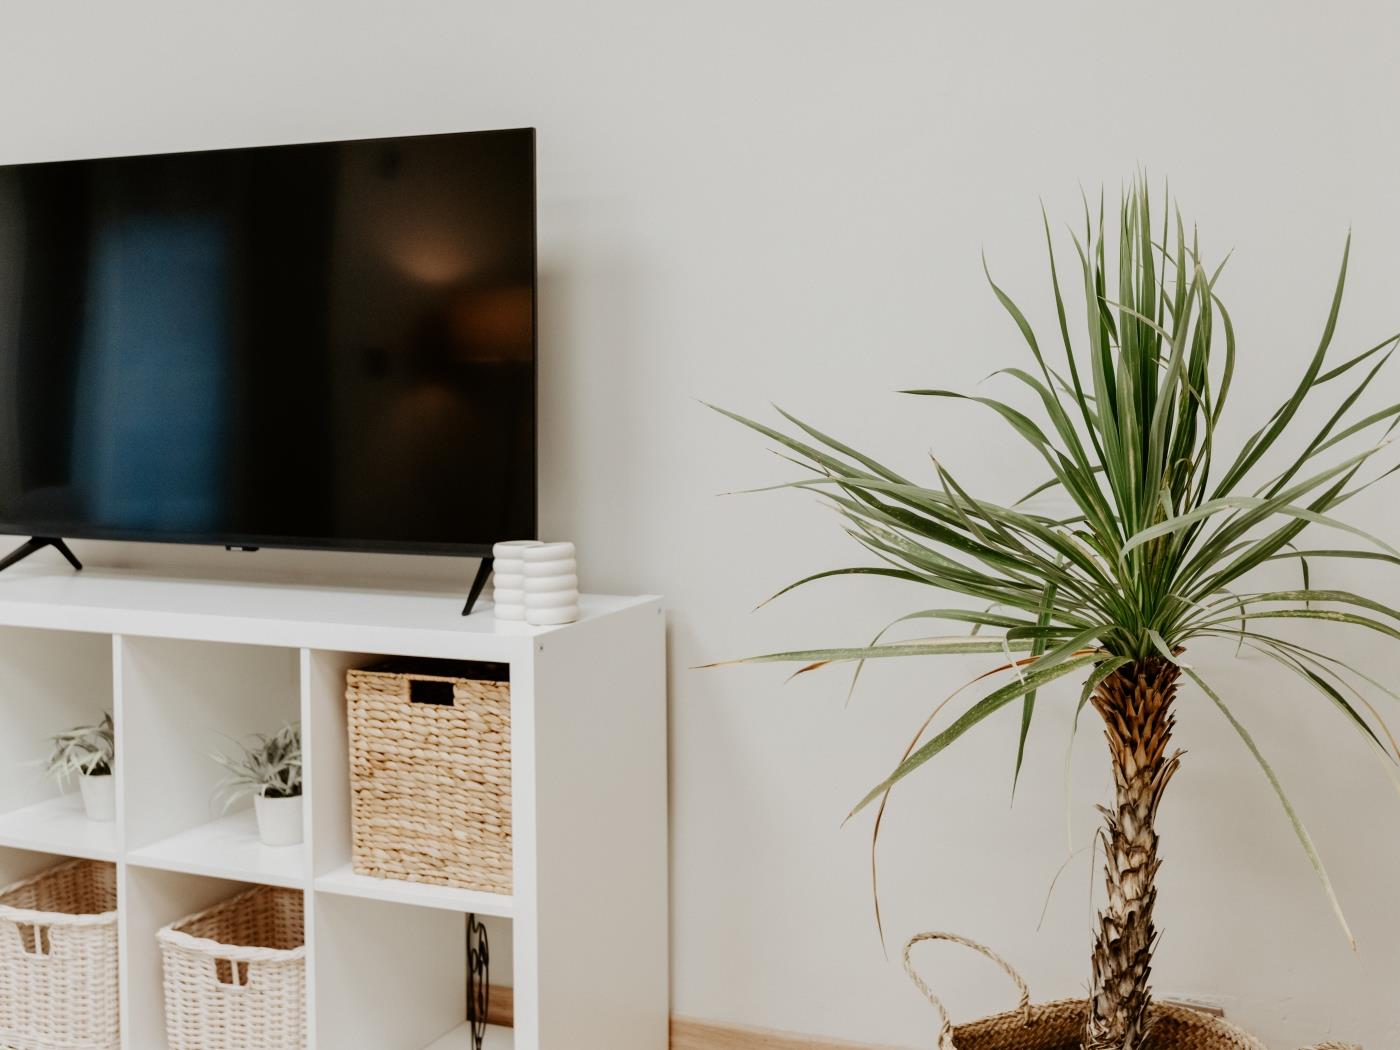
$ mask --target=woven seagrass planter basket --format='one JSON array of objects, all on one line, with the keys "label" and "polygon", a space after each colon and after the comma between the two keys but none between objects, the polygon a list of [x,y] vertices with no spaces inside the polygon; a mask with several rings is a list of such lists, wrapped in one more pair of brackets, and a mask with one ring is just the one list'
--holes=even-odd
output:
[{"label": "woven seagrass planter basket", "polygon": [[78,860],[64,863],[0,890],[0,1046],[10,1050],[115,1050],[120,1044],[116,869],[112,864]]},{"label": "woven seagrass planter basket", "polygon": [[[975,942],[947,933],[924,933],[909,940],[904,953],[904,965],[914,983],[937,1010],[940,1020],[938,1050],[1081,1050],[1088,1003],[1082,999],[1066,999],[1032,1006],[1029,990],[1015,970],[994,952]],[[991,959],[1006,972],[1021,993],[1017,1009],[953,1027],[942,1004],[914,968],[911,959],[912,948],[923,941],[946,941],[969,947]],[[1258,1040],[1222,1019],[1179,1006],[1158,1004],[1154,1008],[1154,1021],[1144,1050],[1268,1050]]]},{"label": "woven seagrass planter basket", "polygon": [[159,930],[157,935],[163,960],[166,1027],[169,1050],[305,1050],[307,1043],[303,895],[298,891],[261,886]]},{"label": "woven seagrass planter basket", "polygon": [[394,661],[346,673],[352,798],[353,868],[357,874],[509,894],[513,886],[510,689],[506,665],[425,660]]},{"label": "woven seagrass planter basket", "polygon": [[[959,1050],[1081,1050],[1087,1006],[1087,1000],[1060,1000],[1013,1011],[954,1027],[952,1046]],[[1158,1004],[1154,1008],[1155,1020],[1145,1050],[1267,1050],[1264,1046],[1247,1033],[1221,1019],[1182,1007]]]}]

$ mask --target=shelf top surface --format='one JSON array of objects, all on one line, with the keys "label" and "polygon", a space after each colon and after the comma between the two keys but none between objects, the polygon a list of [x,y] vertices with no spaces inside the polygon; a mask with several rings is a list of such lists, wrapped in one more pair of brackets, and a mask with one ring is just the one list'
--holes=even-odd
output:
[{"label": "shelf top surface", "polygon": [[514,916],[514,900],[513,896],[420,883],[356,875],[349,864],[344,866],[315,880],[315,889],[322,892],[442,910],[510,918]]},{"label": "shelf top surface", "polygon": [[[575,626],[537,627],[495,621],[489,601],[483,600],[471,616],[461,616],[463,596],[371,588],[334,588],[320,585],[217,580],[106,569],[36,571],[20,565],[0,574],[0,625],[301,647],[505,660],[528,651],[535,638]],[[587,596],[580,598],[581,622],[598,619],[651,602],[654,597]]]},{"label": "shelf top surface", "polygon": [[103,861],[115,861],[119,854],[116,824],[111,822],[98,822],[87,819],[78,792],[58,796],[0,815],[0,846]]},{"label": "shelf top surface", "polygon": [[306,885],[305,851],[300,845],[274,848],[263,845],[259,840],[253,810],[245,809],[127,853],[128,862],[138,866],[296,889]]}]

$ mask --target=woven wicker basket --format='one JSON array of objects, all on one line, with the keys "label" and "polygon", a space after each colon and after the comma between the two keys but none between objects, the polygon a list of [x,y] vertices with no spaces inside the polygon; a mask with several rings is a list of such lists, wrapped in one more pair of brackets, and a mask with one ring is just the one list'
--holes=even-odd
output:
[{"label": "woven wicker basket", "polygon": [[508,894],[512,892],[510,689],[506,666],[455,661],[395,661],[347,674],[354,871],[358,874]]},{"label": "woven wicker basket", "polygon": [[158,931],[163,960],[166,1025],[169,1050],[304,1050],[307,1044],[303,915],[303,895],[297,891],[261,886]]},{"label": "woven wicker basket", "polygon": [[114,865],[89,861],[70,861],[0,890],[0,1045],[11,1050],[115,1050],[120,1045],[116,871]]},{"label": "woven wicker basket", "polygon": [[[1028,987],[1012,967],[991,950],[975,942],[948,933],[924,933],[909,940],[904,953],[904,966],[915,984],[940,1014],[938,1050],[1080,1050],[1089,1003],[1081,999],[1068,999],[1032,1006]],[[1001,966],[1021,992],[1018,1009],[953,1027],[944,1007],[915,970],[911,961],[911,950],[921,942],[935,940],[948,941],[974,949]],[[1183,1007],[1165,1004],[1155,1004],[1153,1025],[1144,1050],[1266,1050],[1262,1043],[1227,1021]]]}]

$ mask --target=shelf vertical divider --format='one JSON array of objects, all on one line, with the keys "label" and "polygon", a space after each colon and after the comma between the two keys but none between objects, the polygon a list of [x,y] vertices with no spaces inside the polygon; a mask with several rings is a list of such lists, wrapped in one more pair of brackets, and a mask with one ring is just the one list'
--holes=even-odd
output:
[{"label": "shelf vertical divider", "polygon": [[113,634],[111,640],[112,676],[112,704],[115,732],[115,766],[116,814],[118,826],[118,857],[116,862],[118,901],[119,1005],[122,1050],[137,1050],[131,1043],[131,1023],[133,1007],[130,978],[132,937],[129,925],[129,902],[128,868],[125,857],[127,809],[125,757],[128,752],[126,744],[127,724],[123,707],[123,655],[124,639],[121,634]]},{"label": "shelf vertical divider", "polygon": [[516,914],[516,1050],[655,1050],[669,1042],[668,815],[667,706],[663,608],[652,599],[610,616],[535,637],[527,696],[532,721],[513,728],[517,793],[523,787],[530,798],[516,809]]},{"label": "shelf vertical divider", "polygon": [[304,867],[308,877],[304,892],[303,915],[306,956],[305,978],[307,1047],[312,1050],[318,1047],[318,1009],[315,924],[316,920],[316,895],[313,888],[317,871],[315,866],[316,796],[310,789],[316,774],[314,720],[317,713],[313,701],[313,651],[304,647],[299,649],[299,693],[303,772]]},{"label": "shelf vertical divider", "polygon": [[512,917],[513,998],[514,1050],[540,1050],[540,934],[537,904],[538,856],[536,732],[536,647],[532,647],[529,658],[510,661],[512,878],[514,909]]}]

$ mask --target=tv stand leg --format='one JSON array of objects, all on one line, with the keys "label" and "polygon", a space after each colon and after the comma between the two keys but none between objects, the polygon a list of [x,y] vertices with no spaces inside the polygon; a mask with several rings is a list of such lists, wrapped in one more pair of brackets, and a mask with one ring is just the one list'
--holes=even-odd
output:
[{"label": "tv stand leg", "polygon": [[0,560],[0,572],[42,549],[51,546],[64,556],[75,570],[81,571],[83,566],[62,538],[54,537],[33,537]]},{"label": "tv stand leg", "polygon": [[468,598],[462,612],[463,616],[470,615],[483,590],[485,585],[493,570],[494,558],[490,555],[481,559],[478,569],[470,589]]}]

